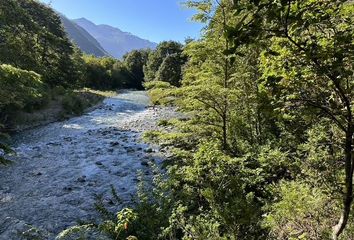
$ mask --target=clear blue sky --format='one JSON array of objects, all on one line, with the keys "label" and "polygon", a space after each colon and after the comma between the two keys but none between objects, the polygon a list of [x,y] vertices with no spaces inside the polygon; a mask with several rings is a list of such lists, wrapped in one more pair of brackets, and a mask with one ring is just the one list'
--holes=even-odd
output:
[{"label": "clear blue sky", "polygon": [[[107,24],[119,28],[124,31],[129,32],[140,37],[156,42],[167,40],[174,40],[182,42],[188,37],[198,38],[203,25],[190,21],[195,11],[181,6],[182,0],[52,0],[52,7],[63,14],[72,19],[83,17],[97,24]],[[50,2],[50,0],[39,0],[46,3]]]}]

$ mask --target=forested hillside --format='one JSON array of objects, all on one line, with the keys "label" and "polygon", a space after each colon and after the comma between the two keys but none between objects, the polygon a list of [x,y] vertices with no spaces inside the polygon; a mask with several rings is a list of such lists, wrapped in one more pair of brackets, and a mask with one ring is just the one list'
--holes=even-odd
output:
[{"label": "forested hillside", "polygon": [[[49,7],[34,0],[3,0],[0,5],[0,63],[0,131],[4,132],[15,124],[15,119],[24,112],[35,112],[55,103],[51,104],[53,100],[60,99],[65,111],[59,115],[83,112],[84,108],[93,104],[89,101],[97,101],[97,97],[91,96],[85,91],[81,97],[76,90],[88,87],[103,90],[112,90],[120,88],[142,88],[143,78],[141,74],[145,59],[145,50],[140,51],[142,55],[137,55],[138,51],[128,54],[126,60],[120,61],[109,57],[101,58],[84,55],[69,39],[65,31],[59,15]],[[10,150],[5,147],[6,135],[2,134],[0,147],[8,152]]]},{"label": "forested hillside", "polygon": [[61,20],[63,24],[65,30],[70,38],[84,53],[96,56],[96,57],[100,57],[109,56],[109,55],[102,47],[97,41],[97,40],[90,35],[87,31],[63,15],[61,15]]}]

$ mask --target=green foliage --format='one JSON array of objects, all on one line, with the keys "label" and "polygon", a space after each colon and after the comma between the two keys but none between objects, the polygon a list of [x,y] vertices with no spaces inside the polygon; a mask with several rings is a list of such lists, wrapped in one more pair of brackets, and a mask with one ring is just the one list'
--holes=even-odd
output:
[{"label": "green foliage", "polygon": [[315,189],[308,185],[300,182],[283,182],[274,188],[275,194],[277,198],[276,202],[271,206],[267,215],[264,220],[264,224],[271,229],[271,235],[276,239],[330,239],[331,229],[327,227],[330,226],[335,209],[332,209],[335,205],[325,194],[318,189]]},{"label": "green foliage", "polygon": [[[47,7],[33,0],[6,0],[0,6],[0,42],[0,61],[4,64],[0,68],[0,100],[1,120],[5,121],[9,112],[43,104],[45,86],[70,86],[81,80],[81,85],[102,89],[127,87],[140,89],[142,85],[149,90],[153,104],[173,105],[183,114],[184,118],[162,121],[159,127],[168,126],[168,130],[144,133],[146,139],[169,149],[170,157],[166,168],[160,172],[154,169],[154,179],[141,179],[135,205],[123,209],[116,214],[109,211],[100,203],[97,208],[104,218],[98,228],[116,240],[136,236],[140,239],[335,239],[353,239],[353,220],[352,216],[354,159],[353,155],[354,135],[353,89],[354,57],[354,5],[352,1],[312,0],[253,0],[231,1],[192,0],[185,4],[198,10],[194,19],[206,24],[201,40],[189,40],[185,46],[173,41],[160,43],[155,51],[134,51],[125,55],[123,62],[110,58],[81,57],[80,52],[74,49],[63,32],[58,16]],[[86,103],[72,94],[65,94],[63,101],[64,108],[70,113],[81,113]],[[121,204],[118,194],[113,191],[117,204]],[[0,149],[10,151],[3,141]],[[74,228],[73,232],[81,232]]]},{"label": "green foliage", "polygon": [[64,95],[62,102],[63,108],[65,112],[65,114],[73,114],[77,115],[82,114],[85,108],[85,103],[80,97],[73,93],[68,93]]},{"label": "green foliage", "polygon": [[184,235],[182,239],[184,240],[201,239],[221,240],[228,239],[235,239],[231,237],[223,237],[220,231],[220,224],[218,220],[219,219],[215,219],[215,215],[204,211],[199,216],[192,215],[188,217],[184,215],[186,208],[179,206],[173,214],[173,220],[171,225],[181,227]]},{"label": "green foliage", "polygon": [[165,58],[162,63],[158,70],[156,77],[159,81],[162,81],[167,82],[174,86],[178,86],[180,85],[180,81],[182,78],[182,71],[181,66],[184,64],[185,60],[178,54],[171,54],[166,57]]},{"label": "green foliage", "polygon": [[187,1],[187,6],[198,9],[195,19],[207,24],[201,40],[188,42],[183,49],[188,61],[183,68],[183,79],[178,88],[154,80],[168,81],[176,70],[166,65],[158,71],[163,61],[157,54],[151,55],[145,73],[149,82],[145,84],[155,104],[172,104],[185,114],[185,118],[167,121],[170,130],[145,133],[145,138],[164,147],[168,146],[172,155],[169,159],[167,169],[168,173],[170,198],[176,202],[169,216],[169,226],[162,231],[164,238],[181,239],[336,239],[352,239],[353,159],[353,63],[354,9],[352,1],[311,0],[295,1],[207,1]]},{"label": "green foliage", "polygon": [[131,232],[130,229],[130,224],[136,220],[137,216],[132,209],[126,208],[123,209],[117,213],[116,218],[114,221],[106,221],[98,227],[102,230],[101,231],[109,233],[113,238],[118,239],[123,239],[130,236],[127,232]]},{"label": "green foliage", "polygon": [[182,67],[186,61],[186,59],[182,53],[182,46],[180,43],[172,41],[164,41],[157,46],[156,50],[149,53],[147,61],[144,67],[145,82],[156,81],[165,81],[175,86],[180,86]]},{"label": "green foliage", "polygon": [[145,63],[147,57],[147,53],[140,51],[134,51],[125,55],[124,61],[117,60],[109,57],[99,58],[93,56],[85,55],[84,58],[86,68],[85,73],[85,80],[82,85],[92,88],[105,90],[110,89],[128,88],[141,89],[142,87],[142,82],[144,77],[142,70]]},{"label": "green foliage", "polygon": [[162,230],[168,226],[170,216],[175,204],[174,199],[170,191],[170,181],[166,178],[166,174],[160,171],[156,165],[151,164],[150,169],[153,173],[153,178],[145,177],[141,171],[139,174],[138,192],[135,201],[135,206],[134,208],[138,217],[135,223],[135,230],[134,234],[140,239],[159,239],[164,238]]},{"label": "green foliage", "polygon": [[71,239],[80,240],[91,240],[89,239],[96,240],[106,240],[110,239],[106,236],[99,234],[97,234],[97,230],[95,225],[91,224],[87,224],[89,225],[74,226],[63,231],[55,238],[58,240],[73,240]]},{"label": "green foliage", "polygon": [[134,50],[124,55],[126,56],[123,56],[124,61],[123,59],[124,64],[129,72],[130,72],[133,79],[131,83],[129,84],[131,88],[141,89],[143,88],[142,84],[144,79],[144,73],[143,69],[147,62],[150,51],[151,50]]},{"label": "green foliage", "polygon": [[173,89],[173,86],[167,82],[161,81],[152,81],[150,82],[145,82],[144,85],[145,89],[149,91],[151,98],[151,102],[155,105],[165,105],[169,103],[173,98],[171,100],[171,89]]},{"label": "green foliage", "polygon": [[23,70],[13,67],[9,65],[0,65],[0,97],[1,95],[0,104],[0,117],[2,121],[6,121],[9,113],[16,110],[24,110],[22,109],[30,110],[37,107],[41,106],[43,99],[45,99],[44,93],[45,89],[44,85],[41,80],[41,76],[33,72]]},{"label": "green foliage", "polygon": [[[0,117],[1,132],[10,126],[13,120],[19,112],[32,112],[42,107],[48,103],[51,91],[50,88],[60,86],[64,87],[75,86],[82,76],[82,61],[80,51],[72,46],[63,29],[61,23],[59,16],[50,8],[45,5],[33,0],[3,0],[0,5],[0,19],[1,23],[0,30]],[[6,146],[5,141],[1,141],[0,149],[9,150]],[[4,162],[3,155],[0,160]]]},{"label": "green foliage", "polygon": [[85,55],[84,58],[86,68],[85,75],[85,81],[83,85],[86,87],[89,87],[97,89],[108,89],[112,87],[113,87],[112,70],[115,63],[115,59],[106,57],[104,58],[98,58],[93,56],[87,55]]},{"label": "green foliage", "polygon": [[[169,196],[169,187],[164,174],[159,171],[156,166],[153,166],[151,170],[155,173],[151,182],[151,178],[147,185],[143,174],[139,172],[138,179],[139,177],[138,191],[137,195],[134,199],[134,209],[128,208],[124,208],[115,214],[108,210],[103,203],[99,201],[96,206],[102,217],[103,222],[99,224],[99,229],[110,236],[114,239],[125,239],[129,237],[133,239],[135,235],[139,239],[159,239],[161,236],[161,229],[168,226],[168,217],[172,210],[172,206],[174,203]],[[121,204],[120,198],[112,187],[112,194],[116,204]]]},{"label": "green foliage", "polygon": [[[220,230],[221,236],[226,236],[237,239],[242,239],[244,231],[248,231],[251,236],[259,230],[257,226],[260,212],[259,205],[254,192],[247,192],[247,188],[250,188],[257,180],[253,174],[244,167],[245,159],[231,158],[223,153],[218,145],[214,143],[205,143],[200,145],[198,150],[193,157],[192,165],[184,167],[179,171],[181,175],[187,182],[185,189],[189,191],[186,200],[194,204],[188,208],[195,210],[196,206],[202,216],[204,212],[209,210],[221,225]],[[194,198],[196,202],[189,201]],[[249,186],[246,181],[250,181]]]},{"label": "green foliage", "polygon": [[73,47],[62,27],[60,17],[50,8],[45,5],[34,0],[4,0],[0,7],[0,18],[2,23],[0,27],[0,38],[2,43],[0,46],[0,63],[9,64],[22,69],[34,71],[41,75],[44,82],[52,86],[60,85],[67,86],[74,84],[79,80],[80,76],[77,66],[74,48]]},{"label": "green foliage", "polygon": [[[262,57],[262,64],[264,68],[264,78],[269,82],[277,79],[277,85],[270,87],[279,91],[273,100],[278,101],[279,107],[284,113],[284,117],[293,122],[299,120],[306,124],[315,124],[312,122],[321,119],[321,123],[334,124],[338,130],[332,131],[334,139],[342,138],[342,148],[336,148],[336,140],[329,143],[329,149],[316,148],[320,151],[318,155],[323,154],[332,161],[337,160],[340,154],[342,158],[341,169],[345,184],[340,187],[343,180],[339,179],[336,173],[331,176],[325,172],[329,163],[321,163],[316,170],[323,170],[322,176],[331,177],[327,180],[335,180],[330,184],[334,190],[328,195],[334,197],[339,193],[346,193],[341,196],[343,203],[341,213],[337,213],[338,217],[337,224],[333,229],[333,239],[338,239],[350,221],[349,216],[352,208],[353,190],[353,156],[353,129],[352,106],[353,88],[352,84],[353,74],[353,66],[351,62],[354,47],[352,37],[354,33],[353,22],[353,3],[349,1],[338,2],[332,1],[313,1],[287,2],[277,1],[272,3],[266,8],[262,10],[265,16],[263,25],[283,29],[283,31],[276,32],[272,38],[272,43],[269,47],[270,51],[265,51]],[[274,13],[279,13],[280,18],[275,16]]]},{"label": "green foliage", "polygon": [[65,118],[66,116],[79,115],[83,113],[87,108],[91,107],[99,102],[103,99],[103,96],[101,96],[93,92],[85,91],[67,91],[63,96],[61,100],[63,108],[62,117]]}]

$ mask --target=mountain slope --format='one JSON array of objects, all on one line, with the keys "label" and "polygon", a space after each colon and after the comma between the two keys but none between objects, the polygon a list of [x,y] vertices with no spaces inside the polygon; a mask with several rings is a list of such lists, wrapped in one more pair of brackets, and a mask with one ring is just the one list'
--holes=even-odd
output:
[{"label": "mountain slope", "polygon": [[65,17],[64,15],[60,14],[61,19],[65,29],[68,34],[70,39],[77,44],[80,49],[87,54],[90,54],[99,57],[107,56],[109,55],[103,48],[96,39],[92,36],[84,29],[78,25],[74,22]]},{"label": "mountain slope", "polygon": [[128,52],[135,49],[156,48],[157,44],[144,39],[138,37],[130,33],[124,32],[117,28],[107,25],[97,25],[84,18],[80,18],[72,21],[84,29],[94,37],[109,54],[117,58],[122,58],[123,55]]}]

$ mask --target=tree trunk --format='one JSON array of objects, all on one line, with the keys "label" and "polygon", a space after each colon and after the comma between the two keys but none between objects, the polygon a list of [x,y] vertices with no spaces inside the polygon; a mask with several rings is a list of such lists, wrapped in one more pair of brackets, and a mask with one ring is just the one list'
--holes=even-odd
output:
[{"label": "tree trunk", "polygon": [[352,203],[353,199],[353,158],[352,154],[353,146],[353,130],[351,124],[348,124],[348,128],[346,133],[345,146],[345,176],[346,174],[345,183],[345,192],[343,198],[343,208],[342,213],[340,219],[337,224],[333,228],[332,236],[333,240],[337,240],[338,238],[345,228],[347,224],[349,217]]},{"label": "tree trunk", "polygon": [[224,114],[222,128],[223,134],[222,132],[223,136],[223,150],[228,150],[227,135],[227,117],[225,112]]}]

